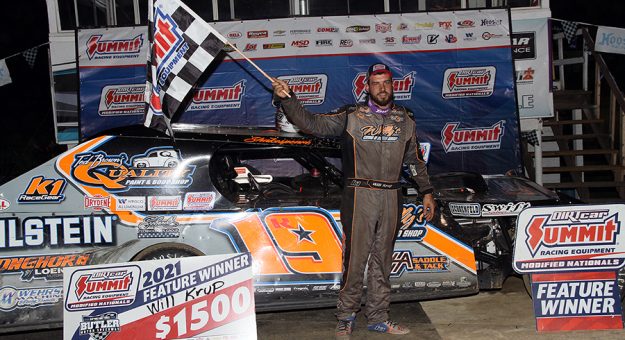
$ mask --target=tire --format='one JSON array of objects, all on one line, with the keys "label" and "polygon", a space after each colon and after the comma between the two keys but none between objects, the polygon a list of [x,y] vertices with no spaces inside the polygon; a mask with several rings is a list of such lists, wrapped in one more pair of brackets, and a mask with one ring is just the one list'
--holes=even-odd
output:
[{"label": "tire", "polygon": [[130,261],[140,261],[149,260],[166,259],[199,256],[205,255],[202,252],[193,247],[184,244],[176,243],[165,243],[161,244],[157,244],[149,247],[136,254]]}]

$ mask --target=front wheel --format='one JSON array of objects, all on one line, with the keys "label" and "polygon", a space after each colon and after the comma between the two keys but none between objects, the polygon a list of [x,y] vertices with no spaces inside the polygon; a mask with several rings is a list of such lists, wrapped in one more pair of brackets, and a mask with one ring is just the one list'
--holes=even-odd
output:
[{"label": "front wheel", "polygon": [[174,243],[166,243],[164,244],[157,244],[149,247],[143,250],[134,256],[131,261],[139,261],[150,260],[167,259],[188,257],[197,256],[201,256],[205,254],[193,247],[184,244]]}]

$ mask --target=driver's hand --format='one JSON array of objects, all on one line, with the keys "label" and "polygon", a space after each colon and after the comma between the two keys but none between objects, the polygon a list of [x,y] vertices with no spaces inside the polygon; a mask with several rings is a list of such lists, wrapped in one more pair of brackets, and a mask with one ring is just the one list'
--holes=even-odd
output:
[{"label": "driver's hand", "polygon": [[288,97],[290,92],[289,86],[286,82],[276,78],[272,78],[272,84],[274,91],[274,96],[278,97],[283,99]]},{"label": "driver's hand", "polygon": [[436,204],[435,202],[432,194],[425,194],[423,198],[423,215],[427,221],[431,221],[433,219],[435,210],[436,208]]}]

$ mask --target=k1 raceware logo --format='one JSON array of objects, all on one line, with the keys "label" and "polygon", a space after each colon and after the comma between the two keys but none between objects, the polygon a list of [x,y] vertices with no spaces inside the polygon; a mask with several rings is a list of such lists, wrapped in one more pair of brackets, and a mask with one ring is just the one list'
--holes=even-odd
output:
[{"label": "k1 raceware logo", "polygon": [[312,74],[308,75],[291,75],[278,77],[278,79],[285,81],[296,95],[299,101],[304,105],[320,105],[325,102],[326,92],[328,81],[327,75],[323,74]]},{"label": "k1 raceware logo", "polygon": [[102,90],[98,110],[98,114],[101,116],[122,116],[143,114],[145,110],[145,102],[144,98],[145,92],[145,84],[133,84],[129,85],[111,85],[105,86]]},{"label": "k1 raceware logo", "polygon": [[202,110],[231,109],[238,109],[241,107],[242,99],[245,93],[245,80],[242,79],[231,86],[198,88],[193,95],[192,101],[187,110],[191,111]]},{"label": "k1 raceware logo", "polygon": [[70,283],[65,287],[67,298],[65,307],[68,311],[126,306],[131,305],[135,300],[141,273],[139,266],[133,265],[106,268],[90,269],[83,269],[74,271],[68,281]]},{"label": "k1 raceware logo", "polygon": [[92,35],[87,41],[87,55],[89,59],[110,59],[133,58],[137,57],[140,53],[143,42],[143,35],[140,34],[131,39],[105,40],[102,39],[102,35]]},{"label": "k1 raceware logo", "polygon": [[41,176],[36,176],[31,179],[24,192],[18,196],[17,203],[59,203],[65,199],[65,195],[63,194],[66,184],[65,179],[52,179]]},{"label": "k1 raceware logo", "polygon": [[473,151],[484,150],[499,149],[501,145],[501,141],[504,134],[504,121],[502,120],[489,127],[465,128],[460,128],[460,122],[450,122],[445,125],[441,133],[441,142],[446,153],[464,151]]},{"label": "k1 raceware logo", "polygon": [[[413,71],[393,80],[394,100],[410,100],[412,96],[412,92],[415,82],[415,71]],[[362,72],[357,74],[353,81],[352,93],[357,102],[364,102],[364,101],[368,94],[365,90],[365,86],[367,81],[366,76],[366,72]]]},{"label": "k1 raceware logo", "polygon": [[444,74],[444,82],[442,92],[442,98],[449,99],[467,97],[487,97],[492,95],[494,91],[496,71],[496,68],[492,66],[486,66],[484,67],[452,68],[446,70]]}]

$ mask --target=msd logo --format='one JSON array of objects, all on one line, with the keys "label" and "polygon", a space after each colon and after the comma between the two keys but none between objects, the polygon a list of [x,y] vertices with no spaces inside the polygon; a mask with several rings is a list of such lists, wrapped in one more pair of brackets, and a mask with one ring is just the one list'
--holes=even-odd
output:
[{"label": "msd logo", "polygon": [[525,242],[534,257],[540,249],[547,248],[547,250],[540,252],[548,254],[553,253],[549,249],[557,249],[586,246],[616,245],[617,240],[617,236],[620,232],[621,223],[619,222],[618,213],[610,214],[610,210],[588,210],[566,211],[556,211],[548,215],[540,215],[532,216],[526,228],[526,238]]},{"label": "msd logo", "polygon": [[[401,79],[393,79],[393,86],[394,96],[395,100],[410,100],[411,98],[412,90],[415,83],[415,70],[402,76]],[[352,92],[357,102],[363,102],[367,96],[367,92],[365,91],[366,79],[366,72],[361,72],[354,78]]]},{"label": "msd logo", "polygon": [[90,60],[97,56],[107,56],[125,54],[131,54],[138,55],[143,45],[143,35],[141,34],[131,39],[109,40],[102,40],[102,35],[92,35],[87,41],[87,55]]},{"label": "msd logo", "polygon": [[192,111],[199,110],[226,109],[237,109],[241,107],[241,103],[245,92],[245,80],[241,80],[231,86],[199,88],[193,95],[192,102],[189,106],[188,110]]},{"label": "msd logo", "polygon": [[442,138],[441,142],[446,153],[450,152],[467,151],[487,150],[500,148],[502,136],[504,135],[504,121],[502,120],[490,127],[466,128],[459,128],[460,122],[455,122],[447,123],[444,127],[441,133]]}]

